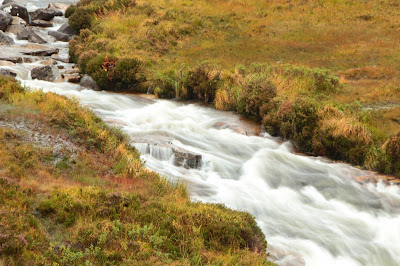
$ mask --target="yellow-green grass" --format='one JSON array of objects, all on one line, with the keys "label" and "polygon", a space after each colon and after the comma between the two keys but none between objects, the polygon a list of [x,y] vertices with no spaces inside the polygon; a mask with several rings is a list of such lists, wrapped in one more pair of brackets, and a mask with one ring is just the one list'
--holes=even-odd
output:
[{"label": "yellow-green grass", "polygon": [[155,173],[142,166],[138,153],[128,145],[126,137],[116,129],[110,128],[90,111],[79,106],[77,102],[55,94],[38,91],[27,91],[12,79],[0,77],[0,264],[11,265],[83,265],[166,265],[212,264],[221,265],[259,265],[268,264],[264,236],[251,215],[226,208],[221,205],[192,203],[183,184],[171,184]]}]

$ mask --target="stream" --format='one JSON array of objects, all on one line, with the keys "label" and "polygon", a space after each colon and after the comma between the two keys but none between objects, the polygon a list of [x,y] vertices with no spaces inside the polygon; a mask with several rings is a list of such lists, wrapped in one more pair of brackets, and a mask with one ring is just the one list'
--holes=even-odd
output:
[{"label": "stream", "polygon": [[[57,61],[57,66],[61,66],[55,83],[31,78],[32,69],[42,65],[50,56],[38,57],[32,56],[24,63],[6,64],[0,60],[0,69],[7,69],[14,72],[23,84],[32,88],[76,98],[83,105],[88,107],[109,124],[120,128],[131,137],[132,143],[140,152],[146,167],[159,173],[172,182],[186,182],[192,200],[210,203],[222,203],[230,208],[251,213],[266,236],[270,258],[279,265],[400,265],[400,190],[398,186],[382,183],[359,183],[356,178],[372,174],[345,164],[333,162],[322,157],[311,157],[295,153],[291,144],[272,137],[260,130],[260,126],[245,120],[234,113],[219,111],[197,103],[156,99],[148,95],[139,95],[115,93],[85,89],[79,85],[63,81],[60,72],[73,68],[73,64]],[[68,43],[58,41],[44,44],[50,48],[59,49],[58,55],[65,58],[68,54]],[[16,41],[14,45],[0,46],[0,54],[8,49],[16,49],[29,43],[25,40],[18,40],[14,34],[6,33]],[[39,29],[44,33],[56,30],[67,21],[64,17],[54,17],[54,27]],[[52,1],[21,1],[32,10],[46,6]],[[76,1],[59,1],[68,4]]]}]

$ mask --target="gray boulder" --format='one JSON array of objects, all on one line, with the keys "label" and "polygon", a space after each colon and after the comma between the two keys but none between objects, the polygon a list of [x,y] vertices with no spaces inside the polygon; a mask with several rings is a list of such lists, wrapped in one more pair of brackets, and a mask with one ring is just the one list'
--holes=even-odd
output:
[{"label": "gray boulder", "polygon": [[31,75],[32,79],[38,79],[40,80],[51,81],[51,82],[56,80],[56,76],[51,66],[47,65],[48,66],[41,67],[37,67],[33,69],[32,68]]},{"label": "gray boulder", "polygon": [[6,34],[2,31],[0,31],[0,44],[8,45],[12,45],[15,44],[13,39]]},{"label": "gray boulder", "polygon": [[0,10],[4,11],[8,13],[12,16],[17,16],[21,18],[27,22],[29,25],[31,21],[31,18],[28,12],[27,8],[21,5],[11,2],[12,3],[4,4],[1,7],[0,5]]},{"label": "gray boulder", "polygon": [[18,33],[22,31],[25,27],[22,25],[11,25],[7,28],[6,32],[8,32],[12,33],[16,35],[18,35]]},{"label": "gray boulder", "polygon": [[80,82],[80,86],[94,90],[99,90],[97,85],[93,78],[88,75],[85,74],[81,79]]},{"label": "gray boulder", "polygon": [[28,50],[23,52],[24,55],[41,56],[50,56],[59,52],[59,49],[55,48],[51,48],[43,45],[37,44],[28,44],[20,46],[26,49]]},{"label": "gray boulder", "polygon": [[52,20],[55,16],[63,16],[63,15],[62,11],[51,8],[43,9],[45,8],[40,8],[35,11],[30,13],[32,20],[43,20],[48,21]]},{"label": "gray boulder", "polygon": [[13,20],[11,15],[5,12],[0,10],[0,29],[1,31],[5,31],[9,25],[11,25]]},{"label": "gray boulder", "polygon": [[2,5],[8,4],[16,1],[13,0],[4,0],[2,4],[4,4]]},{"label": "gray boulder", "polygon": [[53,27],[54,25],[54,24],[48,21],[42,20],[33,20],[30,25],[34,26],[43,27]]},{"label": "gray boulder", "polygon": [[[43,44],[46,43],[51,43],[56,41],[57,40],[53,37],[36,30],[30,29],[28,32],[28,41],[35,43]],[[18,39],[18,34],[17,37]]]},{"label": "gray boulder", "polygon": [[74,35],[74,33],[70,26],[68,22],[64,24],[57,30],[57,31],[62,33],[70,35]]},{"label": "gray boulder", "polygon": [[0,76],[4,76],[15,77],[18,75],[16,73],[8,69],[0,69]]},{"label": "gray boulder", "polygon": [[29,34],[34,30],[31,28],[25,28],[21,30],[17,33],[17,39],[20,40],[28,40]]},{"label": "gray boulder", "polygon": [[70,41],[72,37],[70,37],[72,36],[61,32],[55,31],[49,31],[48,34],[53,37],[58,41],[61,41],[66,42]]}]

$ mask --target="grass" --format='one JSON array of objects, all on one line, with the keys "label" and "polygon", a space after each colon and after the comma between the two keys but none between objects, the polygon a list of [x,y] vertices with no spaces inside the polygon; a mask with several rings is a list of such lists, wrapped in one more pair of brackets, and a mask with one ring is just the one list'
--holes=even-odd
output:
[{"label": "grass", "polygon": [[171,184],[157,174],[143,167],[136,150],[128,145],[126,137],[116,129],[109,127],[91,112],[65,97],[39,91],[26,91],[13,78],[0,77],[0,257],[0,264],[11,265],[130,265],[134,264],[147,265],[197,265],[202,264],[225,265],[268,265],[264,236],[251,215],[229,209],[221,205],[192,203],[183,184]]},{"label": "grass", "polygon": [[[373,0],[365,1],[331,0],[286,1],[198,0],[193,1],[179,0],[144,1],[122,0],[84,0],[69,9],[72,14],[69,18],[79,36],[70,42],[70,53],[83,72],[93,76],[101,89],[145,92],[149,89],[160,98],[199,99],[223,110],[233,110],[263,123],[269,133],[290,139],[302,151],[346,161],[388,174],[400,175],[389,163],[387,145],[400,131],[399,115],[400,93],[398,35],[400,24],[398,20],[400,3],[396,0],[384,1]],[[92,15],[83,24],[81,13],[72,10],[84,11]],[[327,105],[336,116],[329,115],[324,111]]]}]

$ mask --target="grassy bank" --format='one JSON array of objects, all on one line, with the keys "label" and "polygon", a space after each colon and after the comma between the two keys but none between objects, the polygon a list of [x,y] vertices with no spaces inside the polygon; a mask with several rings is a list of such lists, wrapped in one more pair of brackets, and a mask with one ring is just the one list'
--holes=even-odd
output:
[{"label": "grassy bank", "polygon": [[254,1],[228,0],[208,1],[203,0],[185,1],[84,0],[67,10],[72,28],[80,35],[70,42],[70,54],[83,72],[93,76],[101,89],[113,90],[150,91],[162,98],[198,99],[212,104],[218,109],[235,111],[262,122],[268,132],[292,140],[301,151],[345,161],[384,173],[400,176],[399,150],[400,112],[400,59],[398,55],[399,1],[315,1]]},{"label": "grassy bank", "polygon": [[263,235],[251,215],[231,210],[219,205],[196,203],[190,202],[184,185],[172,185],[155,173],[149,171],[142,166],[137,151],[127,145],[127,138],[116,129],[110,128],[91,112],[65,97],[39,91],[27,91],[12,79],[0,76],[0,264],[11,265],[136,265],[163,265],[167,264],[188,265],[208,264],[227,265],[257,265],[268,264],[265,253],[266,243]]}]

